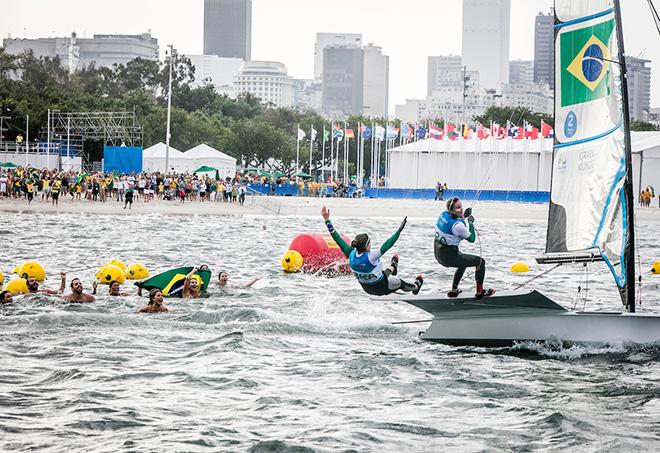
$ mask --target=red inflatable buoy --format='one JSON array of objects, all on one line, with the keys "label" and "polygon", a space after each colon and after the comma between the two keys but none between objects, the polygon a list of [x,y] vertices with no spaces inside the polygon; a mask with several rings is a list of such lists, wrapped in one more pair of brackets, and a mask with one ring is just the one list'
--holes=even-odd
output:
[{"label": "red inflatable buoy", "polygon": [[[285,271],[290,272],[296,272],[299,270],[306,272],[315,272],[329,270],[337,271],[341,273],[350,273],[347,259],[339,247],[329,234],[314,234],[305,233],[297,235],[290,245],[282,260],[282,264]],[[345,241],[350,244],[350,239],[342,235]]]}]

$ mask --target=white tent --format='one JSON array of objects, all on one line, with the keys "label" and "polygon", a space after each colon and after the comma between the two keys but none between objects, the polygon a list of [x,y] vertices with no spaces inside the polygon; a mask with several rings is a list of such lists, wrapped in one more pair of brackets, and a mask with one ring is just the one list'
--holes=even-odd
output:
[{"label": "white tent", "polygon": [[[452,188],[486,190],[550,191],[553,139],[525,140],[496,140],[492,139],[480,140],[475,138],[467,140],[445,140],[426,139],[417,141],[388,150],[389,187],[400,188],[434,188],[438,181],[445,182]],[[635,190],[651,185],[660,189],[660,132],[632,132],[633,172]]]},{"label": "white tent", "polygon": [[196,169],[202,166],[209,166],[217,169],[221,178],[234,177],[236,172],[236,159],[224,153],[205,144],[201,144],[181,154],[186,160],[189,167],[188,171],[192,172]]},{"label": "white tent", "polygon": [[[160,142],[152,146],[143,150],[143,171],[150,172],[158,171],[165,172],[166,150],[166,146],[164,143]],[[181,172],[187,171],[187,163],[183,153],[170,145],[169,149],[168,166],[170,171]]]}]

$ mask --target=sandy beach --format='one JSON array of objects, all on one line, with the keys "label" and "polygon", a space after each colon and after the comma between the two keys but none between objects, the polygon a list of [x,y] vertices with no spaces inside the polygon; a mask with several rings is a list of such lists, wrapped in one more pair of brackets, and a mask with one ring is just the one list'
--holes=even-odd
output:
[{"label": "sandy beach", "polygon": [[[445,205],[442,201],[405,199],[374,199],[364,198],[358,199],[336,198],[286,197],[252,196],[247,199],[243,207],[235,203],[213,202],[176,202],[155,200],[150,202],[136,201],[130,209],[123,209],[123,204],[112,199],[106,202],[72,201],[68,196],[60,200],[59,206],[55,206],[38,198],[29,205],[25,199],[0,199],[0,212],[17,214],[28,213],[61,214],[140,215],[182,215],[186,216],[201,215],[240,216],[244,215],[255,216],[317,216],[323,205],[329,206],[334,217],[387,217],[436,218]],[[475,216],[481,213],[486,217],[495,219],[510,218],[521,218],[542,220],[547,217],[547,205],[530,203],[466,201],[465,206],[474,206]],[[645,208],[637,207],[636,212],[638,220],[660,220],[660,211],[657,207]]]}]

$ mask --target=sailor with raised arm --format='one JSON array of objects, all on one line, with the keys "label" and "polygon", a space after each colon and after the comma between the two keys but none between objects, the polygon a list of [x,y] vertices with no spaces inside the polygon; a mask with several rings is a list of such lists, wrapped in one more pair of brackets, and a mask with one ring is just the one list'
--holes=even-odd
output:
[{"label": "sailor with raised arm", "polygon": [[371,242],[367,234],[358,234],[349,246],[335,229],[330,220],[330,211],[324,205],[322,212],[327,228],[334,240],[348,259],[352,271],[364,290],[369,294],[379,296],[387,295],[400,290],[418,295],[423,283],[423,275],[418,275],[413,284],[403,281],[397,277],[398,257],[396,253],[392,258],[390,266],[384,271],[380,258],[395,244],[408,219],[405,218],[397,231],[377,250],[371,250]]},{"label": "sailor with raised arm", "polygon": [[469,242],[474,243],[476,239],[476,234],[474,226],[474,218],[471,214],[471,207],[463,211],[462,203],[459,198],[455,197],[447,201],[447,209],[438,218],[435,229],[434,254],[438,263],[446,267],[456,268],[451,289],[446,295],[451,298],[456,297],[462,292],[458,287],[467,267],[475,267],[476,289],[475,298],[480,299],[494,295],[496,290],[483,288],[485,273],[485,260],[479,256],[461,253],[458,246],[463,238]]}]

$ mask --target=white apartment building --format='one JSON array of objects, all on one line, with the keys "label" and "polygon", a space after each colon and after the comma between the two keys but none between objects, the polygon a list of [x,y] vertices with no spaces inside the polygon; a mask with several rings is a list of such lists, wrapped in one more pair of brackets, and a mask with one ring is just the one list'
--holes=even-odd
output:
[{"label": "white apartment building", "polygon": [[293,78],[289,76],[285,65],[279,62],[271,61],[248,61],[241,66],[238,73],[234,76],[233,83],[234,91],[237,96],[243,93],[250,93],[261,99],[264,103],[269,103],[276,107],[290,107],[294,106],[295,100],[295,86]]}]

